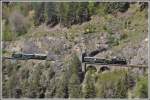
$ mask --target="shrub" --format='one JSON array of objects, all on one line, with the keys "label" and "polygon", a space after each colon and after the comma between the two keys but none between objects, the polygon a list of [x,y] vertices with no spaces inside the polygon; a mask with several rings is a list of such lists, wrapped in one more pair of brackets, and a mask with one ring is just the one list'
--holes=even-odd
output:
[{"label": "shrub", "polygon": [[128,83],[127,78],[128,80],[128,75],[127,71],[123,70],[118,70],[120,71],[115,71],[108,73],[103,73],[98,75],[98,78],[96,84],[96,92],[97,97],[108,98],[125,98],[127,97],[128,89]]},{"label": "shrub", "polygon": [[84,34],[93,33],[97,30],[96,29],[93,25],[89,24],[86,28],[85,26],[84,33]]},{"label": "shrub", "polygon": [[143,98],[147,98],[148,96],[148,77],[146,76],[142,77],[140,77],[137,81],[135,89],[135,97]]},{"label": "shrub", "polygon": [[3,41],[11,41],[13,38],[13,34],[10,28],[10,25],[8,23],[4,23],[3,26],[3,38],[2,36]]},{"label": "shrub", "polygon": [[108,40],[108,44],[112,47],[113,46],[119,45],[119,39],[115,38],[113,35],[109,34]]},{"label": "shrub", "polygon": [[106,8],[105,9],[106,13],[115,13],[119,11],[122,12],[126,12],[124,11],[128,10],[129,6],[129,3],[125,2],[121,2],[115,3],[117,2],[111,2],[113,3],[108,3],[106,4]]}]

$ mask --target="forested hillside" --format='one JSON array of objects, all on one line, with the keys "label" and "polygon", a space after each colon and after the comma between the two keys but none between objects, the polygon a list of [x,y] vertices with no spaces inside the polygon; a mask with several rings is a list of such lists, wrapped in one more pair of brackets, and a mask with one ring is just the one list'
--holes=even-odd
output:
[{"label": "forested hillside", "polygon": [[[88,65],[86,73],[82,69],[83,64],[81,61],[81,56],[84,51],[90,56],[90,52],[95,51],[99,51],[95,57],[106,59],[110,59],[114,57],[126,58],[128,65],[145,65],[148,68],[148,3],[138,2],[87,2],[26,2],[22,3],[16,2],[3,2],[2,20],[3,30],[2,37],[3,35],[3,57],[10,56],[14,53],[40,54],[42,53],[48,55],[48,60],[19,60],[3,59],[2,66],[3,70],[2,77],[2,83],[3,92],[2,94],[4,98],[55,98],[148,98],[148,77],[147,68],[144,71],[143,68],[132,68],[120,66],[100,65]],[[109,70],[103,70],[99,67],[105,67]]]}]

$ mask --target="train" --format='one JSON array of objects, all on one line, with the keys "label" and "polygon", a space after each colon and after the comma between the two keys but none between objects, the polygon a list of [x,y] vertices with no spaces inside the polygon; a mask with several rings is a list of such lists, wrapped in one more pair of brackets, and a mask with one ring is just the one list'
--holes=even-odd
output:
[{"label": "train", "polygon": [[23,60],[34,59],[44,60],[48,57],[44,54],[33,54],[19,53],[13,53],[12,56],[13,59],[21,59]]},{"label": "train", "polygon": [[126,59],[120,58],[104,59],[102,59],[94,57],[84,57],[82,61],[84,63],[98,64],[106,65],[109,64],[115,64],[126,65],[127,63]]}]

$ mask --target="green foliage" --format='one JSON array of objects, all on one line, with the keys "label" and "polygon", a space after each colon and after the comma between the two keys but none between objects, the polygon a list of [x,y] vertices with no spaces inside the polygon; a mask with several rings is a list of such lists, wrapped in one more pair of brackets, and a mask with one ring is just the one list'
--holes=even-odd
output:
[{"label": "green foliage", "polygon": [[60,98],[68,98],[68,76],[67,72],[63,72],[62,75],[61,79],[59,80],[57,84],[57,88],[56,92],[55,97]]},{"label": "green foliage", "polygon": [[[115,13],[119,11],[123,12],[127,10],[126,3],[104,3],[92,2],[86,3],[79,2],[75,3],[69,2],[61,2],[56,4],[55,2],[51,3],[45,3],[32,3],[27,6],[25,6],[29,3],[20,4],[22,3],[11,3],[7,5],[3,6],[3,18],[4,22],[3,26],[3,40],[11,41],[17,36],[25,34],[29,28],[28,24],[26,23],[26,19],[28,19],[28,15],[29,11],[34,11],[34,22],[37,27],[45,22],[48,26],[54,26],[60,23],[61,25],[69,27],[74,24],[80,24],[85,21],[89,20],[92,15],[97,14],[101,16],[99,20],[94,21],[90,24],[85,23],[81,25],[76,25],[76,28],[72,29],[74,31],[67,33],[67,37],[71,38],[71,43],[76,38],[74,37],[81,36],[81,32],[85,32],[85,34],[96,32],[104,32],[108,33],[109,37],[109,41],[108,42],[110,46],[119,46],[122,48],[120,45],[121,40],[129,40],[134,43],[133,41],[146,36],[147,35],[140,33],[146,32],[147,24],[145,18],[146,14],[146,10],[144,10],[148,5],[141,4],[142,11],[135,10],[138,8],[132,9],[137,11],[130,11],[134,13],[133,15],[129,15],[127,19],[119,18],[114,17],[111,13]],[[126,98],[128,90],[130,87],[128,81],[130,77],[126,71],[120,71],[96,73],[96,69],[89,67],[85,78],[83,83],[81,83],[83,79],[81,76],[81,63],[77,56],[73,54],[72,59],[68,60],[68,66],[64,65],[66,67],[63,71],[60,76],[56,73],[55,73],[53,68],[50,64],[33,66],[34,67],[32,70],[32,66],[29,67],[15,63],[14,66],[12,63],[8,62],[3,63],[3,97],[14,97],[14,93],[16,86],[21,87],[23,93],[23,97],[39,98],[44,96],[40,95],[45,93],[45,97],[49,97],[64,98],[81,98],[79,97],[92,98],[98,97],[105,98]],[[143,98],[147,97],[148,88],[147,83],[147,78],[141,77],[137,82],[135,89],[135,97],[139,97]],[[58,47],[53,49],[56,54],[60,54],[62,52]],[[122,33],[119,39],[114,36],[118,32]],[[38,33],[42,36],[43,30]],[[15,10],[18,13],[13,14]],[[44,91],[46,87],[46,93]],[[24,66],[24,68],[21,67]]]},{"label": "green foliage", "polygon": [[85,3],[76,2],[74,3],[71,2],[67,3],[59,3],[59,6],[56,7],[58,7],[59,17],[58,15],[59,20],[59,24],[60,23],[65,26],[69,27],[73,24],[76,24],[81,23],[85,21],[89,20],[89,16],[87,7],[88,3],[84,2]]},{"label": "green foliage", "polygon": [[[45,67],[44,69],[47,70],[45,76],[44,75],[42,79],[43,81],[42,85],[46,87],[46,90],[44,94],[45,94],[44,97],[47,98],[51,98],[55,96],[56,94],[56,89],[59,85],[60,81],[58,80],[56,80],[55,76],[55,72],[52,65],[51,66],[51,62],[47,61],[46,60]],[[63,73],[63,75],[62,78],[64,75]]]},{"label": "green foliage", "polygon": [[82,97],[82,93],[80,83],[79,76],[76,74],[72,74],[69,81],[69,97],[72,98],[81,98]]},{"label": "green foliage", "polygon": [[21,71],[21,79],[28,79],[29,75],[29,70],[25,68],[22,68]]},{"label": "green foliage", "polygon": [[80,80],[79,73],[81,69],[80,70],[81,66],[81,63],[77,56],[75,55],[77,54],[73,54],[73,56],[70,63],[70,74],[69,85],[68,90],[69,88],[69,97],[74,98],[81,98],[82,96],[81,85],[79,84],[81,84]]},{"label": "green foliage", "polygon": [[96,93],[95,84],[95,78],[93,77],[91,72],[87,72],[85,78],[83,86],[83,96],[86,98],[92,98],[96,97]]},{"label": "green foliage", "polygon": [[35,26],[37,26],[45,22],[45,18],[46,18],[44,13],[45,7],[45,3],[43,2],[39,2],[37,3],[33,3],[33,8],[35,12],[34,18],[34,22]]},{"label": "green foliage", "polygon": [[116,2],[118,3],[114,2],[110,2],[112,3],[107,3],[105,6],[107,7],[105,9],[106,13],[115,13],[119,11],[122,12],[126,12],[124,11],[128,10],[129,6],[129,3],[127,2]]},{"label": "green foliage", "polygon": [[96,3],[94,2],[89,2],[88,6],[89,14],[91,15],[95,14],[96,7],[95,6]]},{"label": "green foliage", "polygon": [[71,73],[74,74],[72,73],[78,74],[78,73],[81,69],[81,63],[77,55],[75,53],[74,55],[73,53],[72,58],[70,62]]},{"label": "green foliage", "polygon": [[142,98],[147,98],[148,96],[148,77],[146,76],[142,77],[140,77],[137,81],[135,89],[135,97]]},{"label": "green foliage", "polygon": [[28,91],[29,91],[31,92],[26,95],[31,98],[39,97],[38,92],[39,94],[41,86],[40,82],[41,74],[42,74],[41,70],[39,66],[36,66],[35,70],[32,75],[30,80],[29,81]]},{"label": "green foliage", "polygon": [[127,74],[117,82],[117,85],[115,97],[118,98],[126,98],[127,96],[127,95],[129,84],[128,80],[129,76],[127,76]]},{"label": "green foliage", "polygon": [[25,97],[29,96],[28,95],[28,90],[27,92],[28,87],[30,84],[28,81],[28,79],[25,79],[21,81],[22,96]]},{"label": "green foliage", "polygon": [[51,49],[56,53],[54,54],[61,54],[61,52],[60,48],[56,47]]},{"label": "green foliage", "polygon": [[6,88],[7,89],[3,91],[7,91],[8,97],[14,97],[14,93],[16,85],[18,80],[16,79],[16,75],[14,71],[14,75],[13,73],[9,80],[5,83]]},{"label": "green foliage", "polygon": [[112,48],[112,46],[116,46],[119,45],[119,39],[118,39],[112,35],[110,33],[108,39],[108,43]]},{"label": "green foliage", "polygon": [[[82,23],[89,20],[91,16],[96,14],[105,16],[106,15],[109,13],[124,12],[129,9],[130,3],[126,2],[104,2],[99,3],[95,2],[58,2],[60,3],[52,2],[35,2],[33,3],[23,3],[25,4],[19,3],[4,3],[3,8],[3,19],[7,19],[8,21],[10,14],[10,12],[14,11],[18,11],[22,13],[21,14],[27,18],[28,18],[29,14],[29,12],[33,10],[35,13],[34,12],[34,17],[33,19],[35,24],[34,25],[38,26],[44,23],[45,23],[50,26],[54,26],[60,23],[61,25],[65,26],[70,27],[70,25]],[[147,8],[147,4],[145,3],[140,3],[141,7],[141,9],[143,9]]]},{"label": "green foliage", "polygon": [[[89,20],[88,3],[86,2],[81,3],[79,2],[73,2],[75,3],[69,2],[61,2],[57,3],[53,2],[46,3],[42,2],[39,2],[35,3],[27,3],[23,4],[19,3],[5,4],[3,7],[6,12],[6,13],[2,14],[4,15],[3,17],[4,19],[8,19],[8,16],[10,16],[10,11],[11,7],[12,9],[17,11],[17,9],[22,12],[22,15],[28,16],[29,11],[34,10],[34,16],[33,21],[34,19],[34,25],[37,26],[38,26],[44,23],[47,23],[47,25],[54,26],[59,23],[64,26],[70,27],[70,25],[84,22],[85,21]],[[90,12],[93,11],[90,5]],[[22,29],[23,33],[25,30]]]},{"label": "green foliage", "polygon": [[103,73],[97,76],[99,77],[97,77],[98,79],[96,83],[96,92],[98,97],[107,98],[126,98],[127,96],[128,88],[128,84],[127,77],[128,79],[128,74],[125,70],[121,70],[119,71],[115,71],[107,73]]},{"label": "green foliage", "polygon": [[50,67],[49,72],[49,79],[52,79],[54,77],[55,73],[52,67]]},{"label": "green foliage", "polygon": [[84,34],[92,33],[96,32],[96,27],[94,27],[94,26],[90,24],[86,27],[85,27],[84,31],[85,30]]},{"label": "green foliage", "polygon": [[4,70],[3,75],[6,75],[7,72],[9,77],[8,80],[3,80],[4,84],[3,82],[3,97],[14,97],[15,95],[15,91],[16,87],[19,87],[20,86],[18,78],[20,77],[18,76],[15,64],[13,64],[10,62],[6,65],[4,65],[6,66],[2,68],[5,68],[3,70],[3,72]]},{"label": "green foliage", "polygon": [[5,41],[11,41],[13,38],[13,34],[10,28],[10,25],[7,23],[9,22],[3,24],[3,33],[2,37],[3,35],[2,39]]},{"label": "green foliage", "polygon": [[[51,24],[51,26],[53,26],[57,24],[58,24],[58,13],[59,15],[56,3],[50,2],[52,3],[45,3],[44,6],[44,12],[41,13],[44,13],[45,20],[47,24]],[[39,12],[38,11],[38,13],[39,13]],[[61,13],[62,13],[62,12],[61,11]]]}]

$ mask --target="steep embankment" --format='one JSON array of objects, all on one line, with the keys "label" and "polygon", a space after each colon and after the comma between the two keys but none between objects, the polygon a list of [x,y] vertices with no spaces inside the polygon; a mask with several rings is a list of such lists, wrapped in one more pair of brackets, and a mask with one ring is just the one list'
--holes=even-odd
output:
[{"label": "steep embankment", "polygon": [[[146,10],[140,11],[137,4],[131,6],[127,12],[123,13],[117,13],[117,15],[92,16],[91,20],[80,25],[72,25],[69,29],[60,27],[59,25],[54,27],[52,29],[47,26],[43,25],[36,28],[30,30],[29,33],[18,38],[14,41],[8,42],[3,41],[3,49],[4,51],[3,56],[10,56],[11,52],[36,53],[44,53],[48,55],[48,59],[53,61],[24,60],[26,61],[7,60],[3,60],[3,96],[6,97],[41,97],[39,98],[48,97],[61,97],[65,98],[72,97],[122,97],[124,98],[128,96],[127,92],[136,85],[135,82],[139,80],[134,76],[134,74],[132,78],[130,72],[120,70],[112,72],[104,73],[99,72],[92,68],[88,70],[85,76],[81,70],[81,63],[78,58],[80,57],[82,52],[86,51],[88,53],[94,50],[99,50],[105,48],[105,51],[101,52],[95,56],[102,58],[111,58],[115,56],[125,57],[129,64],[141,64],[148,65],[148,59],[147,55],[148,49],[147,42],[147,15]],[[134,81],[132,85],[128,84],[128,79]],[[76,53],[77,56],[72,55]]]}]

